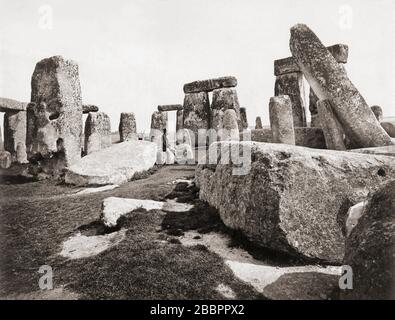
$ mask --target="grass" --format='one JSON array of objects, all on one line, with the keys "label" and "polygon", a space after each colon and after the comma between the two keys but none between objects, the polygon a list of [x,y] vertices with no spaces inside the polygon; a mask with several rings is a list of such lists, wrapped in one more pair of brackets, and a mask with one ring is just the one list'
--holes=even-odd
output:
[{"label": "grass", "polygon": [[[198,229],[204,233],[204,228],[221,228],[221,223],[215,211],[196,200],[196,190],[192,189],[187,191],[168,182],[194,175],[194,166],[165,166],[143,179],[129,182],[114,190],[95,194],[67,197],[61,195],[77,191],[56,181],[21,181],[21,183],[0,183],[0,250],[2,254],[0,260],[0,296],[38,292],[39,267],[44,264],[52,266],[54,273],[54,287],[64,286],[84,299],[219,299],[223,298],[215,289],[220,284],[225,284],[232,288],[238,298],[245,299],[263,298],[253,288],[237,279],[219,256],[207,250],[204,246],[184,247],[174,235],[174,230]],[[120,244],[96,256],[77,260],[67,260],[59,256],[63,241],[86,225],[96,226],[101,213],[101,206],[103,199],[110,196],[158,200],[177,197],[184,201],[195,201],[196,207],[191,213],[178,214],[153,211],[136,210],[121,220],[122,227],[127,229],[126,237]]]}]

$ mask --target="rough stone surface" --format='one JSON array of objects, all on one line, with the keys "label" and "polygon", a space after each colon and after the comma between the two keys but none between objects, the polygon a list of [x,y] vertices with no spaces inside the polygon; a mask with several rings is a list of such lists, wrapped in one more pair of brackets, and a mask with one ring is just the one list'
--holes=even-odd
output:
[{"label": "rough stone surface", "polygon": [[387,133],[390,137],[395,138],[395,123],[393,122],[381,122],[381,125],[383,128]]},{"label": "rough stone surface", "polygon": [[99,107],[98,107],[94,105],[89,105],[89,104],[87,105],[82,105],[83,114],[87,114],[91,112],[97,112],[99,111]]},{"label": "rough stone surface", "polygon": [[95,112],[93,113],[89,113],[85,123],[85,144],[84,148],[85,154],[89,154],[111,146],[112,142],[111,137],[111,125],[109,116],[103,112]]},{"label": "rough stone surface", "polygon": [[0,151],[0,168],[5,169],[9,168],[10,167],[12,162],[12,158],[10,152],[6,151]]},{"label": "rough stone surface", "polygon": [[154,143],[146,141],[126,141],[121,143],[115,144],[110,147],[90,154],[84,157],[78,162],[67,168],[65,179],[66,183],[80,186],[97,185],[122,184],[133,178],[134,174],[140,172],[148,170],[154,166],[156,159],[157,148]]},{"label": "rough stone surface", "polygon": [[118,127],[121,142],[131,140],[138,140],[138,138],[136,130],[136,121],[134,113],[130,112],[128,113],[121,113],[120,118],[119,129]]},{"label": "rough stone surface", "polygon": [[341,297],[345,299],[380,299],[395,299],[395,181],[391,181],[379,190],[371,194],[360,218],[357,224],[352,231],[346,242],[346,249],[343,264],[351,266],[353,271],[353,290],[341,290]]},{"label": "rough stone surface", "polygon": [[[187,93],[184,99],[183,122],[183,128],[191,130],[195,136],[195,143],[197,146],[200,139],[198,135],[200,129],[208,130],[210,126],[210,110],[209,97],[207,92],[201,92],[197,93]],[[202,144],[206,143],[203,138]]]},{"label": "rough stone surface", "polygon": [[[288,73],[297,72],[301,71],[298,65],[293,57],[286,57],[288,58],[279,59],[274,61],[274,75],[276,76]],[[337,44],[327,48],[332,55],[338,63],[347,63],[348,57],[348,46],[343,44]]]},{"label": "rough stone surface", "polygon": [[183,110],[183,105],[179,104],[173,104],[171,105],[158,105],[158,111],[166,112],[170,111],[174,111]]},{"label": "rough stone surface", "polygon": [[295,144],[298,146],[302,146],[311,148],[322,149],[327,149],[323,131],[321,128],[312,127],[298,127],[296,128],[295,129]]},{"label": "rough stone surface", "polygon": [[306,114],[305,107],[306,105],[304,97],[305,95],[305,91],[303,79],[303,74],[300,72],[295,72],[282,75],[276,77],[275,86],[274,92],[275,96],[281,96],[286,95],[290,98],[292,105],[292,113],[293,117],[294,127],[306,127]]},{"label": "rough stone surface", "polygon": [[313,127],[319,124],[314,122],[314,126],[313,123],[313,116],[316,116],[318,113],[317,107],[317,103],[319,100],[312,88],[310,88],[309,93],[309,110],[311,115],[312,121],[311,127]]},{"label": "rough stone surface", "polygon": [[374,114],[376,118],[379,122],[383,121],[383,112],[381,107],[377,105],[373,105],[375,106],[371,106],[371,109]]},{"label": "rough stone surface", "polygon": [[390,145],[392,146],[376,147],[370,148],[352,149],[348,150],[349,152],[353,152],[369,154],[382,155],[391,156],[395,156],[395,145]]},{"label": "rough stone surface", "polygon": [[270,123],[273,137],[272,141],[276,143],[295,144],[295,140],[293,120],[292,106],[292,102],[288,96],[278,96],[270,98],[269,109]]},{"label": "rough stone surface", "polygon": [[[222,220],[228,227],[239,230],[250,240],[258,245],[304,257],[336,263],[340,263],[343,259],[345,238],[338,220],[346,214],[349,207],[365,199],[369,192],[377,189],[384,183],[395,179],[395,158],[352,153],[342,151],[318,150],[288,145],[251,142],[220,142],[211,144],[209,153],[219,150],[238,152],[251,145],[251,167],[247,175],[235,175],[232,171],[240,165],[220,164],[207,166],[198,166],[196,173],[196,181],[200,189],[200,198],[218,209]],[[229,154],[219,154],[218,157],[229,158]]]},{"label": "rough stone surface", "polygon": [[22,111],[26,111],[26,110],[28,103],[16,101],[16,100],[5,98],[0,98],[0,112],[7,112],[12,111],[10,112]]},{"label": "rough stone surface", "polygon": [[7,111],[4,116],[4,150],[9,151],[11,155],[13,161],[20,163],[27,163],[26,144],[27,120],[26,111]]},{"label": "rough stone surface", "polygon": [[392,144],[391,139],[381,126],[362,96],[349,79],[344,69],[335,59],[330,52],[326,49],[318,38],[306,25],[298,24],[291,28],[291,32],[290,47],[292,54],[313,90],[320,100],[330,99],[333,103],[334,111],[343,127],[347,135],[350,139],[361,147],[372,147],[388,145]]},{"label": "rough stone surface", "polygon": [[183,89],[184,93],[188,93],[209,92],[218,89],[232,87],[236,87],[237,85],[237,80],[235,77],[231,76],[225,76],[227,77],[223,77],[193,82],[185,84]]},{"label": "rough stone surface", "polygon": [[242,131],[242,126],[240,116],[240,107],[239,100],[237,96],[237,92],[236,89],[228,88],[223,89],[218,89],[213,91],[213,98],[211,104],[210,129],[218,130],[221,126],[221,120],[226,109],[232,109],[236,111],[237,121],[240,131]]},{"label": "rough stone surface", "polygon": [[219,133],[219,139],[222,141],[239,140],[239,131],[238,127],[236,111],[232,109],[229,109],[225,110],[222,123],[222,127]]},{"label": "rough stone surface", "polygon": [[243,130],[248,128],[248,124],[246,108],[242,107],[241,109],[240,107],[240,116],[242,127]]},{"label": "rough stone surface", "polygon": [[[78,65],[74,61],[64,59],[60,56],[55,56],[38,62],[33,73],[31,83],[32,90],[31,95],[31,103],[27,109],[28,125],[26,146],[29,159],[38,155],[47,161],[44,161],[48,167],[42,166],[43,171],[54,174],[62,170],[65,166],[70,165],[78,161],[81,157],[82,117],[82,112],[81,91],[80,87]],[[60,165],[51,165],[56,163]]]},{"label": "rough stone surface", "polygon": [[328,149],[337,150],[347,150],[344,142],[344,132],[342,127],[333,111],[333,108],[330,100],[320,100],[317,104],[318,113],[322,129],[324,134],[326,145]]},{"label": "rough stone surface", "polygon": [[175,162],[179,164],[194,163],[194,153],[190,144],[186,143],[182,143],[175,146]]},{"label": "rough stone surface", "polygon": [[257,116],[259,117],[256,117],[255,124],[255,129],[261,129],[263,128],[262,123],[261,117]]}]

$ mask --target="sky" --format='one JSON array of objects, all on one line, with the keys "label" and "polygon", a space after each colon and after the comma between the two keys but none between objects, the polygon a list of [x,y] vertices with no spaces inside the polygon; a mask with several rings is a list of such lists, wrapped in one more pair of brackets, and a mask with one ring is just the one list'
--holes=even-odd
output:
[{"label": "sky", "polygon": [[[343,43],[349,45],[349,58],[346,67],[349,77],[370,105],[381,105],[385,116],[395,116],[395,1],[391,0],[277,0],[273,1],[251,0],[114,0],[110,1],[76,0],[0,0],[0,96],[30,102],[30,81],[36,62],[56,54],[78,62],[83,103],[96,105],[110,116],[113,131],[117,130],[121,112],[134,112],[137,119],[137,131],[149,129],[151,115],[159,104],[183,103],[183,83],[228,75],[236,76],[238,80],[237,90],[240,106],[246,108],[249,124],[255,124],[255,116],[261,116],[264,124],[268,124],[268,105],[270,97],[274,95],[273,60],[291,56],[289,48],[289,30],[295,23],[305,23],[313,30],[325,45]],[[169,126],[176,122],[172,114]]]}]

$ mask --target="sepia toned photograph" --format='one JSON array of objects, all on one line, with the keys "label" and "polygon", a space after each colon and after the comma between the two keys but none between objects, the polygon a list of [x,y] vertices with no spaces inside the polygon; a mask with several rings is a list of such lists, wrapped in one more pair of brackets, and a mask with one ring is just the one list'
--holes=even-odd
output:
[{"label": "sepia toned photograph", "polygon": [[336,301],[343,300],[395,300],[395,1],[389,0],[113,0],[0,0],[0,297],[1,301],[32,300],[115,300],[144,301],[143,318],[206,316],[246,316],[251,313],[251,301],[304,300]]}]

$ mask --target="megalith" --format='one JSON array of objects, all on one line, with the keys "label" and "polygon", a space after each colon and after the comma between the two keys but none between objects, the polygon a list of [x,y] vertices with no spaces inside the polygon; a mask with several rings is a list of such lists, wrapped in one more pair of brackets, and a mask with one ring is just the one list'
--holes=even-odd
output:
[{"label": "megalith", "polygon": [[89,113],[85,123],[85,126],[84,135],[85,133],[84,151],[86,155],[100,150],[106,148],[110,147],[112,143],[111,136],[111,125],[109,116],[103,112],[92,112]]},{"label": "megalith", "polygon": [[120,118],[119,128],[120,142],[131,140],[138,140],[138,138],[136,128],[136,121],[134,113],[130,112],[128,113],[121,113]]}]

